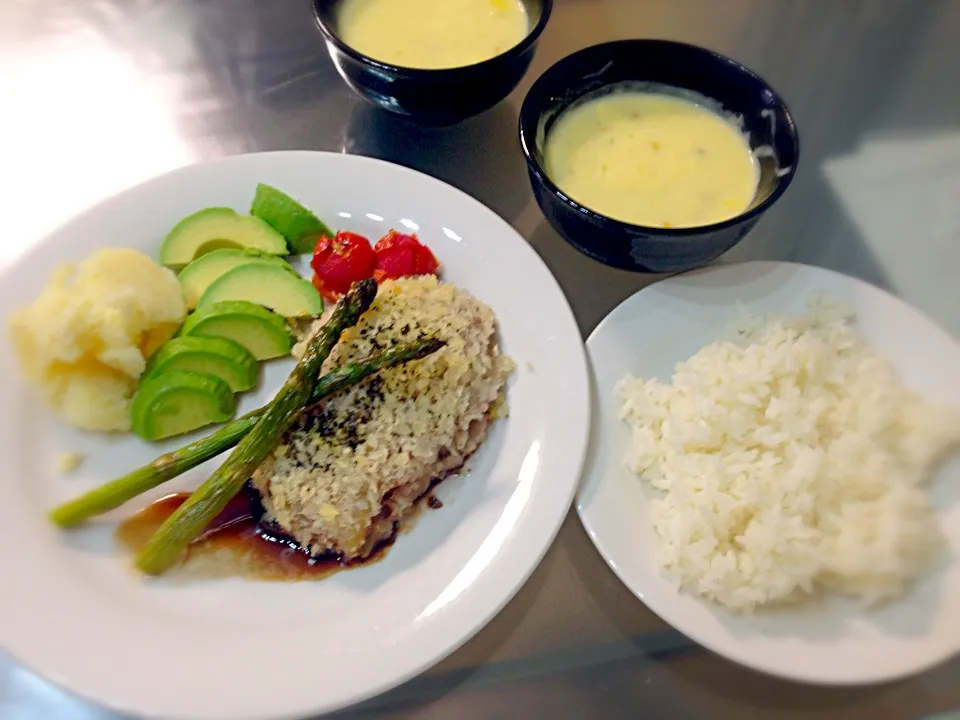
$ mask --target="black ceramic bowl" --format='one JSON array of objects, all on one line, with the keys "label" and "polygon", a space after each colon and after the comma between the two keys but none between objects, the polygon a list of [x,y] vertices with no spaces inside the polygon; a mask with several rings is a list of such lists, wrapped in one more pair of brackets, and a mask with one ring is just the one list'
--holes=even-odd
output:
[{"label": "black ceramic bowl", "polygon": [[[534,84],[523,102],[520,118],[520,137],[535,198],[549,222],[574,247],[600,262],[626,270],[649,272],[677,272],[707,264],[737,244],[771,205],[784,193],[796,171],[799,155],[799,139],[795,122],[783,101],[758,75],[731,59],[699,47],[669,41],[636,39],[592,46],[568,56],[547,70]],[[598,214],[570,199],[546,175],[543,158],[544,144],[557,117],[573,102],[604,87],[626,82],[651,82],[691,90],[720,103],[725,111],[742,115],[744,130],[749,133],[751,147],[757,151],[761,172],[756,196],[749,208],[736,217],[712,225],[672,229],[633,225]]]},{"label": "black ceramic bowl", "polygon": [[395,66],[371,59],[348,46],[338,37],[335,9],[342,0],[313,0],[316,21],[325,38],[328,51],[341,76],[359,94],[379,107],[429,125],[451,125],[488,109],[506,97],[519,83],[533,59],[537,41],[548,21],[552,8],[552,0],[523,0],[530,22],[530,32],[518,45],[495,57],[469,66],[440,69],[418,69]]}]

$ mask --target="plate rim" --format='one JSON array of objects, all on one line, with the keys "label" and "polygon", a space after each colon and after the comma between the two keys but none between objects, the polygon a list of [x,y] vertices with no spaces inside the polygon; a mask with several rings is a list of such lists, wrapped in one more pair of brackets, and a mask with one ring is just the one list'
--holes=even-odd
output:
[{"label": "plate rim", "polygon": [[[540,535],[537,542],[525,544],[531,549],[523,564],[509,563],[518,570],[512,582],[500,583],[497,593],[481,592],[484,597],[497,597],[493,602],[482,602],[483,608],[463,623],[455,642],[442,644],[440,651],[428,653],[419,663],[411,665],[333,704],[323,702],[321,692],[310,706],[286,707],[268,716],[277,720],[292,720],[346,709],[387,692],[418,676],[455,652],[489,624],[525,585],[553,544],[573,504],[586,456],[591,424],[591,409],[588,388],[589,382],[586,349],[578,323],[565,293],[549,267],[519,231],[497,213],[478,199],[439,178],[401,164],[361,155],[311,150],[277,150],[237,154],[183,165],[149,177],[99,199],[94,203],[73,214],[9,259],[0,272],[7,274],[42,251],[50,240],[78,221],[102,211],[101,207],[126,195],[144,191],[145,187],[157,182],[191,174],[199,169],[250,162],[293,160],[324,163],[325,158],[339,158],[338,162],[349,162],[407,175],[432,186],[437,193],[458,195],[479,213],[485,213],[503,234],[510,237],[516,251],[528,254],[528,261],[542,269],[544,284],[555,294],[551,300],[570,340],[569,373],[579,379],[567,392],[573,417],[580,417],[579,427],[568,428],[577,441],[571,457],[565,493],[557,492],[564,486],[554,483],[555,474],[545,498],[555,498],[544,510],[544,502],[527,504],[540,518],[532,529]],[[87,692],[58,673],[45,672],[33,659],[15,651],[6,643],[1,643],[0,650],[18,665],[74,697],[102,708],[143,717],[161,717],[152,712],[109,697]],[[188,717],[189,708],[183,706],[177,717]],[[260,718],[265,716],[248,714],[241,717]],[[555,504],[564,509],[553,512]],[[204,713],[203,717],[222,717]]]},{"label": "plate rim", "polygon": [[[585,502],[587,490],[603,482],[602,477],[593,477],[590,471],[594,451],[594,433],[600,431],[600,419],[596,413],[598,379],[594,367],[594,355],[597,339],[618,312],[632,304],[645,291],[662,283],[689,277],[750,267],[761,269],[793,268],[805,272],[821,273],[884,295],[913,312],[938,330],[960,348],[960,342],[926,313],[895,294],[860,278],[825,267],[790,261],[764,260],[747,260],[712,265],[660,278],[638,290],[620,302],[603,317],[586,340],[592,416],[590,437],[581,479],[574,502],[576,513],[585,532],[602,560],[629,592],[646,608],[669,626],[703,648],[731,662],[769,677],[821,687],[867,687],[914,677],[939,666],[960,654],[960,648],[931,657],[923,663],[917,663],[907,670],[838,678],[783,672],[756,661],[747,653],[737,653],[710,638],[706,638],[697,630],[691,631],[683,622],[675,623],[670,618],[671,614],[659,603],[652,604],[644,597],[645,593],[624,571],[616,560],[618,552],[609,548],[597,531]],[[682,591],[677,592],[705,605],[709,602]],[[730,306],[731,313],[736,310],[736,306]]]}]

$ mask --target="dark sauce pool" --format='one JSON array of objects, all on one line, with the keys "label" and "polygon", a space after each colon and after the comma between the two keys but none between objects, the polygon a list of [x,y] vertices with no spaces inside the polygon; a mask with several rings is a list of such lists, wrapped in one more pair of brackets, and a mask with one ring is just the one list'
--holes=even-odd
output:
[{"label": "dark sauce pool", "polygon": [[[383,543],[367,558],[360,561],[345,561],[338,555],[314,557],[293,540],[261,523],[262,509],[257,492],[249,486],[236,496],[189,547],[186,559],[172,574],[182,578],[202,579],[236,577],[255,580],[284,581],[317,580],[347,568],[374,564],[385,557],[398,534],[410,528],[402,527],[387,541]],[[120,524],[115,535],[116,539],[131,555],[136,554],[159,527],[189,497],[191,493],[175,493],[159,499]],[[442,504],[429,491],[420,501],[434,509]]]}]

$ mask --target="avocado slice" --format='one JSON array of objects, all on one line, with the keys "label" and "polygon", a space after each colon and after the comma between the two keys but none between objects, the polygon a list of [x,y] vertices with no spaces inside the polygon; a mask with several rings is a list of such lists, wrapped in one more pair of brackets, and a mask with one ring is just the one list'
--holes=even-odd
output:
[{"label": "avocado slice", "polygon": [[234,393],[248,390],[256,384],[259,366],[256,359],[247,348],[233,340],[224,337],[204,336],[182,336],[169,341],[148,361],[142,383],[156,376],[176,370],[200,372],[215,376],[225,381]]},{"label": "avocado slice", "polygon": [[153,441],[189,432],[198,428],[228,420],[236,410],[233,392],[225,381],[215,376],[203,373],[181,370],[173,370],[156,376],[142,383],[132,402],[131,417],[133,431],[143,439]]},{"label": "avocado slice", "polygon": [[278,265],[293,273],[294,269],[284,259],[253,248],[222,248],[207,253],[190,262],[178,275],[183,289],[184,297],[188,309],[195,308],[200,298],[209,285],[223,274],[237,266],[251,262],[261,262]]},{"label": "avocado slice", "polygon": [[331,239],[335,236],[332,230],[309,210],[292,197],[269,185],[258,183],[250,210],[250,214],[263,220],[285,237],[289,244],[292,253],[298,254],[312,253],[319,238],[325,235]]},{"label": "avocado slice", "polygon": [[169,268],[180,269],[196,258],[214,250],[224,248],[255,248],[272,255],[287,255],[288,249],[284,237],[261,219],[250,216],[240,215],[230,208],[222,207],[213,207],[201,210],[184,218],[176,224],[163,241],[160,251],[160,262]]},{"label": "avocado slice", "polygon": [[283,318],[256,304],[244,301],[230,301],[210,304],[197,310],[187,318],[181,330],[181,336],[205,336],[223,337],[233,340],[246,348],[258,360],[265,360],[290,354],[292,341]]},{"label": "avocado slice", "polygon": [[265,306],[286,317],[321,314],[323,310],[323,301],[319,293],[311,283],[281,267],[260,263],[248,263],[233,268],[219,277],[205,290],[198,303],[198,309],[217,302],[243,300]]}]

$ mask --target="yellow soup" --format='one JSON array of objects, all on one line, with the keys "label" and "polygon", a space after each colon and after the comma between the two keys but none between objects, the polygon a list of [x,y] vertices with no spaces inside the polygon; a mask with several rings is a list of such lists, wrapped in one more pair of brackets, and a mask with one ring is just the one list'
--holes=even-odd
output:
[{"label": "yellow soup", "polygon": [[571,107],[560,116],[548,136],[545,151],[546,172],[562,191],[578,203],[608,217],[643,226],[675,228],[707,225],[739,215],[754,199],[759,177],[759,166],[742,131],[731,122],[692,101],[674,95],[633,91],[616,91]]},{"label": "yellow soup", "polygon": [[474,64],[494,57],[518,44],[528,33],[528,20],[522,0],[344,0],[340,6],[337,20],[340,39],[348,45],[368,57],[397,66],[426,69],[458,67]]}]

